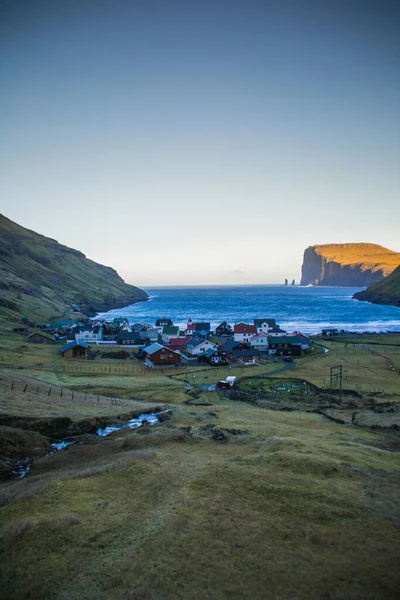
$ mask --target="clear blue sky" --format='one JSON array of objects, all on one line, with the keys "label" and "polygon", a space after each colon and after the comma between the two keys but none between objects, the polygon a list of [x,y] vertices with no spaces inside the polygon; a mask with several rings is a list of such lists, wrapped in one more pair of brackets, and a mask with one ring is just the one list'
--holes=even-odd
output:
[{"label": "clear blue sky", "polygon": [[361,0],[305,2],[231,1],[78,1],[58,2],[3,0],[0,5],[0,63],[2,90],[0,97],[1,212],[19,223],[85,252],[89,258],[115,267],[128,282],[140,285],[230,283],[272,283],[299,277],[303,250],[314,243],[370,241],[400,251],[400,155],[399,2]]}]

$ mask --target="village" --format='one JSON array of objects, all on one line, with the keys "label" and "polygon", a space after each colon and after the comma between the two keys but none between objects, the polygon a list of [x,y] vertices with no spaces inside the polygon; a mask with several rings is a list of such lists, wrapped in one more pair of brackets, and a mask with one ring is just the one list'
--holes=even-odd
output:
[{"label": "village", "polygon": [[[309,337],[298,331],[288,333],[281,329],[274,318],[255,318],[252,323],[239,322],[232,325],[225,320],[212,330],[210,322],[194,321],[189,318],[184,328],[174,324],[172,319],[167,317],[157,319],[154,325],[143,323],[130,324],[127,318],[119,317],[110,322],[103,319],[92,319],[85,321],[62,319],[38,325],[28,322],[13,329],[15,333],[27,335],[29,343],[44,344],[59,344],[62,357],[66,359],[94,359],[100,356],[99,346],[103,349],[102,358],[128,359],[131,355],[127,350],[134,349],[136,357],[142,359],[147,367],[155,369],[202,365],[223,366],[232,364],[251,365],[261,364],[269,359],[281,357],[288,362],[311,351],[313,342]],[[35,326],[35,330],[31,333],[29,327]]]}]

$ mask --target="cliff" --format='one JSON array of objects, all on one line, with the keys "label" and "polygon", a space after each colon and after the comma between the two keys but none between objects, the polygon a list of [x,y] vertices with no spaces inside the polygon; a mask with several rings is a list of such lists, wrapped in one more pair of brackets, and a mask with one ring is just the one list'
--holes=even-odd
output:
[{"label": "cliff", "polygon": [[140,301],[147,300],[148,296],[143,290],[125,283],[115,270],[87,259],[83,253],[60,244],[54,240],[29,230],[0,215],[0,312],[2,319],[8,321],[18,319],[22,315],[36,321],[42,321],[57,317],[71,317],[74,313],[72,305],[77,305],[81,313],[91,316],[98,312],[121,307]]},{"label": "cliff", "polygon": [[393,272],[382,280],[369,287],[365,290],[354,294],[353,298],[362,301],[366,301],[378,304],[392,305],[400,307],[400,264]]},{"label": "cliff", "polygon": [[311,246],[305,250],[303,259],[301,285],[336,286],[342,286],[361,287],[371,285],[393,272],[400,262],[400,253],[394,252],[379,245],[367,243],[348,243],[344,244],[332,244]]}]

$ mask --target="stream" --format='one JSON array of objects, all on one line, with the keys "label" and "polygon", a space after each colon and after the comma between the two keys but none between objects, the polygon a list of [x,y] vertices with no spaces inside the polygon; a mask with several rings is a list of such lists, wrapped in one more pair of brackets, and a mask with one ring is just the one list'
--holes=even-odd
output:
[{"label": "stream", "polygon": [[[110,425],[103,428],[99,428],[95,434],[91,434],[96,438],[102,438],[107,436],[118,430],[129,429],[135,429],[146,424],[153,425],[160,422],[158,415],[161,413],[142,413],[138,417],[130,419],[127,423],[115,425]],[[32,469],[32,460],[28,457],[16,461],[14,470],[11,472],[16,478],[21,479],[25,477]],[[73,441],[62,441],[51,443],[52,449],[47,455],[50,455],[65,449],[71,445],[76,444],[82,444],[85,442],[79,440]],[[163,413],[170,412],[167,408],[167,410]]]}]

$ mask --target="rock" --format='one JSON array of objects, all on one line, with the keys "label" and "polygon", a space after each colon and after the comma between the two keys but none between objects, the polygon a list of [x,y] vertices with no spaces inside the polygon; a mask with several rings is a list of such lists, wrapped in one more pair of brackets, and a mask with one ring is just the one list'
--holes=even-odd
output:
[{"label": "rock", "polygon": [[228,439],[226,435],[219,429],[215,427],[213,431],[212,438],[216,441],[225,441]]}]

